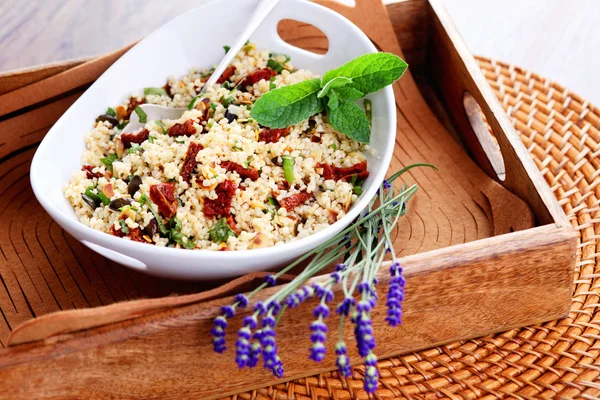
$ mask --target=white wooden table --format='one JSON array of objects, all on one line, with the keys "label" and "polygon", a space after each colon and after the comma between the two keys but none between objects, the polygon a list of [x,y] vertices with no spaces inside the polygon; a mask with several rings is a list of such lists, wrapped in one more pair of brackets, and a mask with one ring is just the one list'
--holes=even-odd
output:
[{"label": "white wooden table", "polygon": [[[600,79],[596,78],[600,70],[600,25],[597,21],[600,16],[600,0],[442,0],[473,53],[519,65],[556,81],[600,106]],[[141,38],[163,23],[185,11],[203,4],[206,0],[2,0],[0,4],[0,72],[45,63],[106,53]]]}]

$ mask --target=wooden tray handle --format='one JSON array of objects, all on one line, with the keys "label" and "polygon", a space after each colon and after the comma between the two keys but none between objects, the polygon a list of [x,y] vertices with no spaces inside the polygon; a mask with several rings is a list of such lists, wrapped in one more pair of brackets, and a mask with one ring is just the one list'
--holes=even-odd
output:
[{"label": "wooden tray handle", "polygon": [[[540,173],[476,62],[461,39],[439,0],[429,0],[433,24],[430,28],[429,51],[431,73],[438,78],[441,93],[451,114],[451,118],[461,131],[463,142],[473,157],[489,176],[501,181],[504,186],[527,202],[530,206],[539,224],[555,224],[565,227],[571,227],[561,207],[557,204],[549,187]],[[498,147],[490,136],[484,134],[485,121],[478,117],[480,109],[498,143],[502,160],[497,152]]]},{"label": "wooden tray handle", "polygon": [[[8,346],[15,346],[20,344],[42,340],[61,334],[71,333],[116,323],[154,313],[170,308],[179,307],[195,303],[205,302],[249,291],[262,283],[267,272],[257,272],[242,276],[214,289],[195,294],[129,301],[94,308],[54,312],[40,317],[29,320],[17,327],[11,334],[8,341]],[[294,276],[284,274],[278,280],[281,284],[292,280]]]}]

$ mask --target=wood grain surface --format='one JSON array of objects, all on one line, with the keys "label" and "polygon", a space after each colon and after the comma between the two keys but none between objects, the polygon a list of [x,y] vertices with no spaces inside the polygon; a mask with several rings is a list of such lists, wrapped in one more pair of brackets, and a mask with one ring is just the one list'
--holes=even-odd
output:
[{"label": "wood grain surface", "polygon": [[[472,53],[522,66],[562,83],[595,103],[600,103],[600,81],[594,77],[600,68],[600,24],[596,23],[600,12],[600,2],[596,0],[470,0],[442,0]],[[0,1],[0,71],[111,52],[141,38],[163,23],[185,11],[203,4],[208,0],[39,0],[35,1],[17,0]]]},{"label": "wood grain surface", "polygon": [[[439,101],[450,110],[462,104],[462,95],[467,89],[479,103],[500,144],[512,186],[533,208],[486,175],[454,140],[423,99],[411,72],[393,86],[397,102],[398,128],[392,170],[418,160],[439,165],[440,172],[411,170],[405,181],[418,184],[422,189],[409,205],[411,212],[394,235],[408,279],[404,326],[392,331],[383,321],[386,307],[378,306],[373,313],[374,329],[379,340],[378,355],[383,358],[409,351],[563,316],[569,306],[576,239],[555,200],[551,202],[539,171],[531,169],[529,155],[500,110],[498,100],[489,97],[491,91],[436,0],[431,0],[437,19],[430,12],[426,24],[433,42],[442,41],[444,45],[431,45],[425,50],[431,58],[453,66],[447,70],[455,79],[442,79],[431,73],[429,82],[440,90]],[[158,301],[143,301],[144,307],[123,309],[136,304],[124,303],[95,309],[101,325],[71,326],[63,313],[55,313],[17,329],[7,349],[0,351],[0,373],[5,382],[0,398],[62,398],[70,396],[89,398],[148,398],[215,397],[335,369],[331,339],[328,343],[330,353],[322,365],[307,362],[307,321],[311,321],[311,304],[285,315],[278,328],[278,340],[287,375],[278,381],[262,369],[237,370],[229,351],[223,356],[211,352],[208,332],[221,305],[231,302],[230,285],[200,296],[172,297]],[[23,177],[32,149],[23,151],[23,135],[29,136],[31,146],[44,135],[36,127],[45,127],[54,115],[38,111],[58,102],[65,107],[100,71],[103,58],[59,73],[71,97],[54,96],[36,105],[36,89],[51,77],[20,90],[21,96],[0,95],[0,105],[4,99],[27,108],[13,111],[16,106],[4,107],[4,130],[10,133],[0,149],[4,183],[11,183],[7,198],[19,200],[6,203],[0,195],[0,228],[0,238],[10,238],[10,245],[1,248],[7,260],[0,259],[0,271],[11,271],[18,279],[7,279],[4,287],[25,289],[28,297],[16,299],[20,308],[24,302],[45,313],[42,304],[29,302],[38,286],[44,289],[43,301],[51,297],[42,281],[55,265],[65,271],[60,259],[70,254],[68,246],[57,240],[65,255],[52,251],[46,261],[39,258],[41,244],[31,238],[39,233],[43,239],[47,233],[36,228],[42,212],[23,219],[22,203],[32,203],[27,182]],[[385,11],[377,0],[361,0],[361,9],[349,9],[328,3],[357,23],[381,49],[402,55],[393,27],[406,27],[406,23],[385,24]],[[412,10],[389,8],[390,15],[424,14],[418,7],[429,7],[424,0],[411,0]],[[390,276],[383,271],[379,274],[381,293],[385,293]],[[323,40],[309,35],[310,48],[321,48]],[[378,11],[378,18],[364,19],[365,10]],[[93,286],[86,282],[85,299],[95,292]],[[461,126],[461,134],[473,135],[468,126]],[[258,301],[276,289],[271,287],[259,296]],[[67,313],[89,316],[86,309]],[[234,332],[241,321],[237,317],[230,328]],[[68,293],[58,292],[61,301],[68,300]],[[82,299],[71,308],[86,308]],[[68,267],[78,272],[72,256]],[[542,226],[532,228],[534,215]],[[87,259],[89,254],[79,253],[76,259]],[[17,174],[11,174],[15,164],[20,166]],[[61,235],[55,225],[53,239]],[[401,37],[412,36],[406,31],[399,31]],[[25,124],[21,118],[36,115]],[[34,233],[22,227],[35,225]],[[477,146],[467,146],[477,155]],[[350,328],[344,334],[351,341]],[[359,361],[353,349],[350,356]],[[127,312],[116,315],[114,309]],[[421,54],[416,47],[412,55]]]}]

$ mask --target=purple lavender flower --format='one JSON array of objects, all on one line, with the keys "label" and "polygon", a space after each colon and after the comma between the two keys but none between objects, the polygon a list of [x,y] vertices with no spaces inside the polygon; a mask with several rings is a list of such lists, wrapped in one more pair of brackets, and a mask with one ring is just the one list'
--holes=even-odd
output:
[{"label": "purple lavender flower", "polygon": [[248,305],[248,298],[243,294],[237,294],[234,298],[234,302],[238,303],[239,307],[244,308]]},{"label": "purple lavender flower", "polygon": [[272,301],[267,304],[267,309],[273,313],[271,314],[277,315],[279,312],[281,308],[281,304],[277,301]]},{"label": "purple lavender flower", "polygon": [[326,287],[321,284],[313,284],[313,288],[315,292],[316,296],[322,299],[326,302],[329,302],[333,300],[334,296],[334,294],[332,290]]},{"label": "purple lavender flower", "polygon": [[312,322],[310,326],[311,334],[310,338],[312,343],[309,358],[317,362],[322,361],[325,355],[326,350],[325,346],[326,334],[328,330],[327,325],[323,321],[321,317],[318,319]]},{"label": "purple lavender flower", "polygon": [[248,367],[252,368],[256,366],[260,358],[261,350],[261,346],[259,342],[255,342],[251,345],[248,363]]},{"label": "purple lavender flower", "polygon": [[271,312],[270,312],[263,318],[262,322],[262,326],[265,328],[267,327],[274,328],[276,323],[276,319],[275,318]]},{"label": "purple lavender flower", "polygon": [[250,347],[251,331],[249,327],[243,326],[238,332],[238,338],[236,342],[236,362],[239,368],[242,368],[248,365],[250,352]]},{"label": "purple lavender flower", "polygon": [[371,320],[369,314],[364,312],[357,312],[353,317],[355,323],[355,327],[354,332],[357,345],[358,352],[361,357],[366,357],[368,353],[376,347],[376,342],[373,333]]},{"label": "purple lavender flower", "polygon": [[390,189],[391,185],[390,184],[387,180],[384,180],[383,183],[383,188],[386,190]]},{"label": "purple lavender flower", "polygon": [[387,296],[387,300],[386,304],[388,308],[387,311],[387,315],[385,319],[388,324],[393,327],[401,324],[402,320],[402,303],[404,299],[405,291],[405,280],[402,275],[402,269],[398,262],[394,262],[390,269],[391,279]]},{"label": "purple lavender flower", "polygon": [[213,348],[215,352],[220,353],[224,352],[226,350],[225,339],[225,330],[228,324],[227,319],[223,316],[219,316],[215,318],[213,328],[211,329],[211,333],[213,336],[212,343],[213,341]]},{"label": "purple lavender flower", "polygon": [[348,316],[352,307],[356,304],[354,298],[350,297],[345,297],[342,302],[339,303],[336,312],[340,315]]},{"label": "purple lavender flower", "polygon": [[233,318],[235,315],[235,307],[231,305],[227,305],[220,308],[225,317],[228,318]]},{"label": "purple lavender flower", "polygon": [[276,278],[273,274],[269,274],[264,277],[264,281],[270,286],[275,286],[276,284]]},{"label": "purple lavender flower", "polygon": [[329,316],[330,312],[329,308],[325,303],[321,303],[314,309],[313,314],[316,318],[326,318]]},{"label": "purple lavender flower", "polygon": [[341,279],[341,274],[337,271],[330,274],[330,279],[331,277],[334,283],[338,283]]},{"label": "purple lavender flower", "polygon": [[258,313],[258,315],[262,315],[262,314],[266,313],[267,309],[264,303],[262,302],[257,302],[254,307],[254,311]]},{"label": "purple lavender flower", "polygon": [[379,374],[376,366],[367,366],[365,373],[364,382],[364,388],[366,392],[372,394],[377,390],[378,386],[378,378]]},{"label": "purple lavender flower", "polygon": [[348,267],[344,264],[337,264],[335,268],[335,272],[339,272],[343,271]]},{"label": "purple lavender flower", "polygon": [[315,291],[311,286],[304,285],[286,298],[285,302],[290,308],[294,308],[298,306],[314,295]]},{"label": "purple lavender flower", "polygon": [[344,377],[348,377],[351,375],[352,371],[349,358],[347,356],[347,350],[346,346],[344,342],[338,342],[336,345],[335,350],[337,357],[336,364],[339,370],[340,375]]},{"label": "purple lavender flower", "polygon": [[260,344],[262,348],[263,361],[266,368],[270,369],[274,375],[279,378],[282,377],[284,372],[282,363],[277,353],[278,350],[275,339],[275,331],[269,324],[265,324],[263,319],[263,325],[264,327],[260,336]]}]

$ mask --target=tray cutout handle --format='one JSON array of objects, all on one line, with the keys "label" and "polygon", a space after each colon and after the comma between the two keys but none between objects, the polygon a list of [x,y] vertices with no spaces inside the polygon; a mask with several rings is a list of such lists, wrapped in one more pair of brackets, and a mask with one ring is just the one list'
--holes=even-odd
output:
[{"label": "tray cutout handle", "polygon": [[282,19],[277,26],[277,32],[282,41],[290,45],[316,54],[323,55],[327,53],[329,49],[329,40],[322,30],[312,24],[306,23],[293,19]]},{"label": "tray cutout handle", "polygon": [[465,91],[463,98],[463,105],[468,120],[481,146],[481,148],[487,157],[492,168],[500,181],[506,180],[506,173],[503,156],[500,147],[493,137],[490,129],[484,119],[484,115],[480,105],[470,92]]}]

